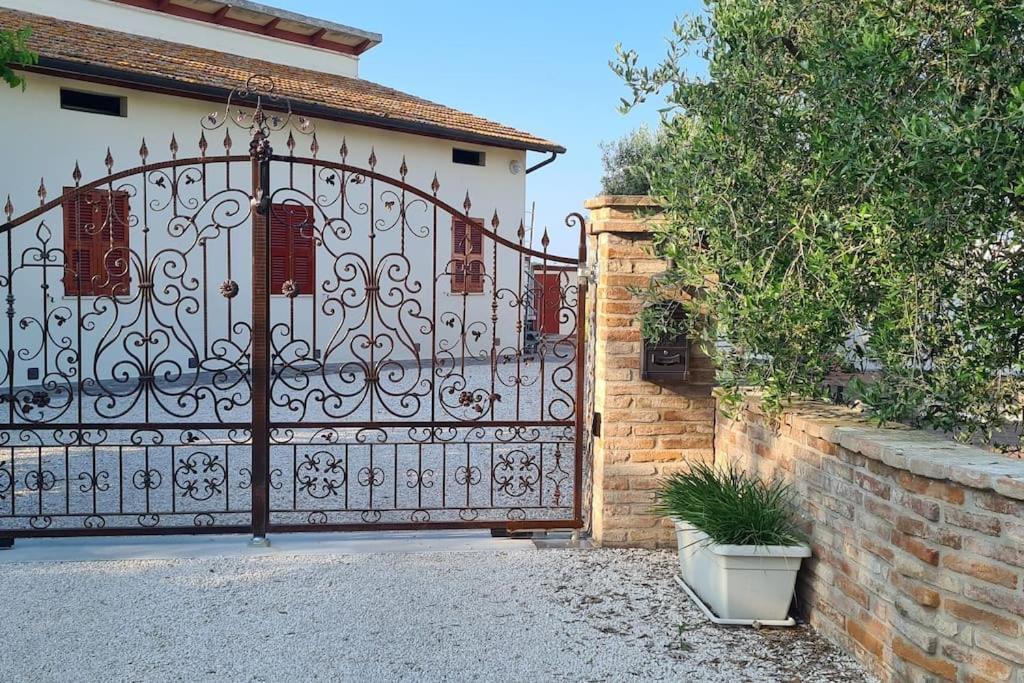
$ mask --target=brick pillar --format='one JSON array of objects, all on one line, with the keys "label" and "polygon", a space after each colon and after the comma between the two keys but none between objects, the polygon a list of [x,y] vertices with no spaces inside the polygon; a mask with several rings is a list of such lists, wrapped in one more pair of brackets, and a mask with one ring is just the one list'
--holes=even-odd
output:
[{"label": "brick pillar", "polygon": [[691,348],[691,376],[686,384],[667,386],[641,380],[642,341],[638,318],[642,302],[631,294],[630,287],[644,287],[653,275],[665,269],[665,263],[652,255],[649,227],[657,219],[654,202],[643,196],[600,196],[584,203],[590,211],[589,250],[595,285],[591,290],[590,309],[596,311],[594,331],[594,412],[600,414],[600,433],[594,437],[592,527],[594,541],[605,546],[672,547],[675,542],[671,525],[649,513],[660,478],[692,461],[713,461],[715,405],[711,393],[714,373],[706,356]]}]

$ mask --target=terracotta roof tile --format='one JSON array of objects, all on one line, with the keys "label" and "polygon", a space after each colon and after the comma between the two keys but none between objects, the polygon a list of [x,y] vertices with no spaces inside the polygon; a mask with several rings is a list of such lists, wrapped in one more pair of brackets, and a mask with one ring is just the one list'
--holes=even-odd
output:
[{"label": "terracotta roof tile", "polygon": [[303,104],[318,109],[302,112],[317,115],[320,108],[330,110],[340,119],[434,136],[537,151],[565,151],[557,144],[509,127],[364,80],[302,69],[192,46],[90,26],[0,7],[0,28],[11,29],[27,26],[32,29],[31,48],[40,54],[42,67],[58,64],[71,70],[75,64],[121,73],[138,75],[177,85],[186,90],[195,87],[229,90],[243,86],[251,74],[270,75],[273,79],[278,93],[292,100],[293,108],[303,111]]}]

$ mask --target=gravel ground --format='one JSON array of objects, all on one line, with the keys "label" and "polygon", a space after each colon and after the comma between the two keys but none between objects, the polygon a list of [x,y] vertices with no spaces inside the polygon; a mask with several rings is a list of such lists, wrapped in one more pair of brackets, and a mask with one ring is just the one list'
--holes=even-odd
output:
[{"label": "gravel ground", "polygon": [[0,595],[6,614],[0,621],[0,680],[265,681],[301,680],[652,681],[871,681],[861,668],[803,627],[786,630],[721,629],[709,625],[672,582],[674,555],[665,552],[528,550],[506,552],[282,556],[220,559],[21,564],[4,566]]}]

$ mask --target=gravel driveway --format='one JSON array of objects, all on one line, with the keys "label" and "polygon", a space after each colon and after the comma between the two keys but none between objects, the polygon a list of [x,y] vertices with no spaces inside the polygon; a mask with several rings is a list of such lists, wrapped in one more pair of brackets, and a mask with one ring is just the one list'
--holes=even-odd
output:
[{"label": "gravel driveway", "polygon": [[0,594],[5,613],[0,622],[0,681],[180,680],[287,681],[307,680],[596,681],[647,680],[697,681],[872,681],[858,666],[803,627],[790,630],[719,629],[708,625],[672,583],[673,555],[662,552],[602,550],[519,550],[504,552],[278,556],[211,559],[12,564],[4,566]]}]

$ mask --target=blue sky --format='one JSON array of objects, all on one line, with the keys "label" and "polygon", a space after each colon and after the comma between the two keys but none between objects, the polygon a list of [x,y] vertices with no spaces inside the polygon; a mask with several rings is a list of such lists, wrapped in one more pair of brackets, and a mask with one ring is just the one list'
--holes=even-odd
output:
[{"label": "blue sky", "polygon": [[[643,61],[652,62],[661,57],[674,17],[701,10],[701,0],[641,0],[632,3],[606,0],[520,0],[511,3],[488,0],[392,0],[388,2],[344,3],[333,0],[263,0],[269,4],[384,34],[384,42],[362,57],[361,74],[364,78],[528,131],[563,144],[569,152],[550,165],[528,177],[528,201],[537,201],[537,242],[543,226],[549,226],[553,252],[574,254],[575,239],[563,225],[565,214],[582,209],[582,202],[598,192],[601,172],[599,142],[616,139],[642,123],[655,124],[658,116],[654,102],[625,117],[616,108],[626,89],[608,67],[616,42],[639,50]],[[531,154],[531,164],[545,157]]]}]

